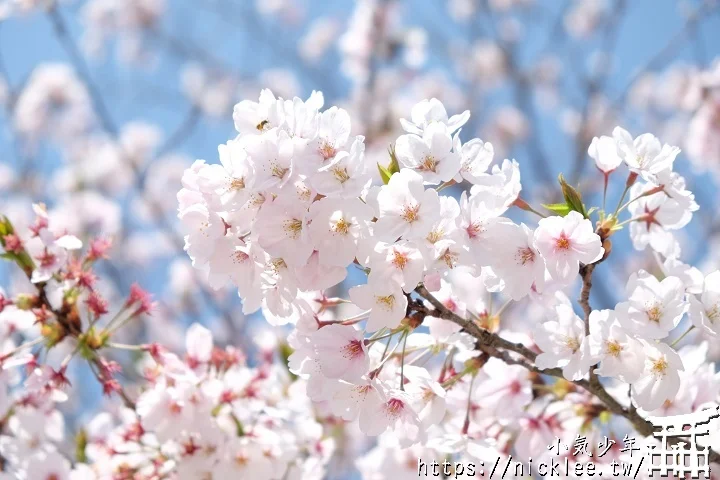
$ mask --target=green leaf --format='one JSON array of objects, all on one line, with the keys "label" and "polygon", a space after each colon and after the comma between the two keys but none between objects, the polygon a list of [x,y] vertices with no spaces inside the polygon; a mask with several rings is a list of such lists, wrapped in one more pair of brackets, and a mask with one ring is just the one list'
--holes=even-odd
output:
[{"label": "green leaf", "polygon": [[18,256],[14,253],[10,252],[7,252],[0,254],[0,258],[1,258],[15,262],[19,261],[18,260]]},{"label": "green leaf", "polygon": [[543,207],[555,213],[560,216],[564,216],[568,214],[573,209],[565,203],[558,203],[556,204],[542,204]]},{"label": "green leaf", "polygon": [[382,180],[384,184],[388,184],[391,176],[392,176],[392,174],[389,170],[378,163],[377,165]]},{"label": "green leaf", "polygon": [[83,429],[81,429],[76,436],[75,441],[75,458],[77,462],[82,463],[87,462],[86,448],[88,443],[88,437],[86,431]]},{"label": "green leaf", "polygon": [[399,172],[400,169],[395,152],[394,146],[390,146],[388,151],[390,158],[390,163],[386,168],[378,163],[378,168],[382,179],[384,184],[388,184],[391,176],[395,173]]},{"label": "green leaf", "polygon": [[579,212],[586,218],[588,218],[588,214],[583,203],[581,194],[578,190],[568,184],[561,173],[558,178],[561,188],[564,197],[568,206],[571,210]]}]

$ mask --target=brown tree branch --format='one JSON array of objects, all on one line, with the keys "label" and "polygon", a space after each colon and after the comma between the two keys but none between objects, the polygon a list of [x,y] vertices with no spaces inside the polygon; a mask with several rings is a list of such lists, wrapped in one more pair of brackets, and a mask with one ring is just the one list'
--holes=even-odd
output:
[{"label": "brown tree branch", "polygon": [[[462,327],[465,331],[476,339],[481,350],[489,355],[514,365],[520,365],[532,372],[560,378],[564,378],[561,368],[540,369],[529,362],[534,362],[537,354],[523,345],[507,341],[496,334],[481,328],[471,320],[460,317],[448,309],[423,286],[419,285],[415,291],[433,306],[434,310],[425,310],[424,313],[450,321]],[[593,395],[612,413],[623,417],[631,423],[637,432],[644,436],[652,436],[656,427],[637,413],[636,409],[624,407],[605,389],[596,376],[591,375],[589,379],[570,382]],[[720,463],[720,454],[710,449],[709,460],[714,463]],[[508,350],[524,357],[519,359],[512,356],[507,352],[503,352],[499,349]],[[591,284],[589,276],[586,272],[587,278],[588,299]],[[680,442],[681,438],[669,439],[669,443],[673,444]],[[423,311],[423,307],[411,306],[418,311]]]}]

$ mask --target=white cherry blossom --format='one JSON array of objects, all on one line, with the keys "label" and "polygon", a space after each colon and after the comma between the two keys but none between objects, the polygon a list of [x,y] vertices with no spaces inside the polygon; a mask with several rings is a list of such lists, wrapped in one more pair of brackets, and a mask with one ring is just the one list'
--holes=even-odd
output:
[{"label": "white cherry blossom", "polygon": [[410,169],[419,173],[427,183],[436,184],[450,180],[457,174],[460,167],[460,159],[457,152],[452,151],[453,141],[445,125],[440,123],[431,123],[423,132],[422,136],[407,134],[399,137],[395,145],[395,153],[400,167]]},{"label": "white cherry blossom", "polygon": [[367,332],[373,332],[385,327],[393,329],[398,326],[406,314],[407,304],[407,299],[400,286],[383,282],[373,285],[369,284],[352,287],[349,291],[350,299],[359,307],[371,311],[366,327]]},{"label": "white cherry blossom", "polygon": [[533,338],[542,352],[536,359],[536,365],[542,369],[557,367],[562,367],[564,377],[569,380],[578,380],[584,377],[593,363],[593,359],[590,353],[590,344],[585,334],[584,322],[573,312],[572,308],[566,305],[559,305],[554,310],[553,318],[535,327]]},{"label": "white cherry blossom", "polygon": [[380,239],[387,241],[394,241],[401,237],[408,239],[422,238],[426,236],[439,216],[439,201],[437,192],[432,189],[425,189],[423,185],[423,179],[421,175],[409,169],[403,169],[391,177],[388,184],[381,187],[377,197],[378,209],[378,219],[375,225],[375,229]]},{"label": "white cherry blossom", "polygon": [[571,211],[564,217],[554,216],[541,219],[535,232],[535,246],[545,260],[550,275],[556,280],[566,285],[570,283],[577,274],[580,263],[591,264],[601,259],[604,253],[600,238],[594,231],[591,222],[583,217],[579,212]]},{"label": "white cherry blossom", "polygon": [[677,277],[667,277],[661,281],[641,269],[629,279],[626,288],[628,300],[617,305],[616,310],[620,322],[627,330],[647,339],[661,339],[666,337],[672,329],[676,327],[687,309],[683,285]]},{"label": "white cherry blossom", "polygon": [[684,368],[680,356],[669,345],[662,343],[652,343],[643,341],[645,361],[644,370],[639,379],[632,384],[632,398],[640,407],[646,410],[654,410],[661,406],[666,401],[674,399],[680,387],[680,373]]},{"label": "white cherry blossom", "polygon": [[689,295],[689,316],[694,326],[713,336],[720,334],[720,271],[716,270],[705,277],[702,289],[699,296],[693,295]]}]

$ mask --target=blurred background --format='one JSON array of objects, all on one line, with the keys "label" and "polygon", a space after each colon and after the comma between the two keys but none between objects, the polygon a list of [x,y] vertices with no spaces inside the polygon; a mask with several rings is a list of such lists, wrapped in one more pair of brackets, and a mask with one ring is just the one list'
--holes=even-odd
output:
[{"label": "blurred background", "polygon": [[[314,89],[324,92],[325,106],[338,105],[352,112],[354,134],[365,134],[369,156],[387,165],[387,149],[400,133],[399,118],[408,117],[415,102],[436,96],[452,115],[469,109],[473,115],[460,134],[464,141],[477,136],[495,145],[495,162],[514,157],[521,166],[524,199],[534,205],[559,201],[558,172],[579,186],[591,206],[602,203],[602,178],[586,151],[593,136],[608,135],[620,124],[636,136],[647,131],[682,149],[675,169],[685,176],[701,208],[681,235],[682,260],[706,271],[716,269],[720,255],[720,220],[717,189],[720,173],[720,9],[718,1],[628,0],[337,0],[333,1],[255,0],[0,0],[0,211],[20,227],[32,221],[31,202],[47,203],[54,220],[85,239],[99,235],[113,239],[112,259],[101,266],[104,296],[121,302],[133,281],[153,292],[160,305],[157,312],[131,334],[182,348],[185,327],[196,320],[213,329],[219,342],[250,347],[262,324],[242,315],[239,297],[232,289],[213,291],[194,270],[183,250],[183,233],[178,227],[176,197],[182,173],[196,158],[217,163],[217,146],[235,136],[231,109],[242,99],[256,100],[261,88],[270,88],[277,96],[306,98]],[[594,308],[612,308],[621,297],[629,270],[658,268],[650,252],[634,252],[625,232],[615,239],[613,254],[596,279],[591,302]],[[10,292],[29,290],[22,276],[0,264],[0,284]],[[611,178],[608,205],[614,205],[624,185],[624,173]]]}]

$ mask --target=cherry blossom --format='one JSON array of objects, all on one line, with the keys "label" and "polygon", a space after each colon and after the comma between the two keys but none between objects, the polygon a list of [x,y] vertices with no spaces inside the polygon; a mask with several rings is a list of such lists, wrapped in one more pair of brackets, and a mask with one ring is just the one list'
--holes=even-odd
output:
[{"label": "cherry blossom", "polygon": [[717,321],[720,317],[720,271],[714,271],[705,277],[702,290],[698,299],[697,295],[689,295],[689,316],[694,326],[702,329],[706,332],[714,336],[720,333],[720,325]]},{"label": "cherry blossom", "polygon": [[607,377],[614,377],[631,384],[639,378],[644,367],[644,354],[642,342],[627,333],[622,327],[615,312],[611,310],[592,311],[589,320],[591,333],[588,339],[591,354],[595,360],[600,362],[600,366],[596,370],[596,374]]},{"label": "cherry blossom", "polygon": [[441,123],[431,123],[423,132],[422,137],[413,134],[409,134],[399,137],[395,146],[395,153],[401,167],[413,170],[421,174],[425,182],[435,184],[448,181],[456,175],[460,167],[460,162],[457,152],[451,151],[453,147],[453,141],[445,125]]},{"label": "cherry blossom", "polygon": [[423,188],[423,176],[409,169],[403,169],[397,174],[392,176],[388,184],[381,187],[377,197],[378,209],[377,221],[375,227],[383,240],[395,240],[400,237],[409,240],[426,236],[439,216],[439,201],[437,191]]},{"label": "cherry blossom", "polygon": [[407,299],[399,285],[388,284],[383,282],[378,284],[369,284],[354,287],[350,289],[349,294],[353,302],[360,308],[371,310],[365,330],[372,332],[384,327],[390,328],[394,328],[398,326],[401,320],[405,317],[407,305]]},{"label": "cherry blossom", "polygon": [[620,323],[628,329],[643,338],[652,339],[660,339],[666,337],[671,330],[677,325],[687,309],[687,305],[682,284],[677,277],[668,277],[660,281],[643,270],[631,276],[626,287],[628,301],[617,305],[616,310]]},{"label": "cherry blossom", "polygon": [[535,246],[543,257],[551,276],[555,279],[565,284],[569,283],[574,278],[580,263],[589,264],[599,260],[604,253],[600,238],[593,230],[592,225],[589,220],[583,218],[581,214],[573,211],[564,217],[555,216],[541,219],[535,232]]},{"label": "cherry blossom", "polygon": [[584,322],[573,312],[571,307],[564,305],[560,305],[555,308],[554,318],[539,325],[535,329],[533,338],[542,352],[536,359],[536,363],[539,368],[550,368],[559,366],[563,368],[563,375],[569,380],[577,380],[585,376],[593,362],[590,352],[590,344],[585,334]]},{"label": "cherry blossom", "polygon": [[678,391],[680,384],[680,376],[679,372],[683,370],[683,364],[679,355],[666,344],[643,342],[645,359],[645,365],[640,378],[632,384],[632,398],[642,408],[646,410],[655,410],[665,402],[674,398]]}]

